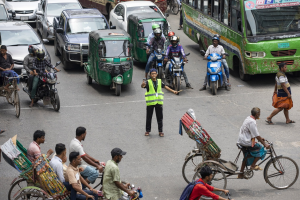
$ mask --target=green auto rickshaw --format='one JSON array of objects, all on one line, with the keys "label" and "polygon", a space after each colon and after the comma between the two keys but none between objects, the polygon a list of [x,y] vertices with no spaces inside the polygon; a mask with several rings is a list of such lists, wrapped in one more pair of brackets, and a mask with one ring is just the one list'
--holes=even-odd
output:
[{"label": "green auto rickshaw", "polygon": [[123,30],[115,30],[110,29],[106,30],[101,30],[93,31],[89,33],[89,50],[88,61],[84,67],[87,77],[88,84],[92,84],[92,80],[95,80],[98,84],[103,85],[110,86],[110,88],[115,90],[115,93],[118,97],[121,93],[121,85],[126,85],[132,82],[133,68],[133,63],[131,55],[131,51],[132,47],[131,40],[130,36]]},{"label": "green auto rickshaw", "polygon": [[133,48],[133,58],[137,61],[145,63],[148,61],[147,58],[146,50],[147,39],[149,34],[153,32],[152,28],[152,24],[159,24],[164,35],[165,36],[167,37],[168,31],[168,23],[164,16],[158,12],[154,12],[152,13],[136,13],[128,16],[128,24],[127,31],[131,37],[132,38]]}]

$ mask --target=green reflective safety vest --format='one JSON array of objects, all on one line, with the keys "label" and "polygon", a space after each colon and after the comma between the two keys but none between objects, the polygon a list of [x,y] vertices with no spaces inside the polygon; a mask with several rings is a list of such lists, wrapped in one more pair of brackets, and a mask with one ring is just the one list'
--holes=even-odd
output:
[{"label": "green reflective safety vest", "polygon": [[164,93],[162,91],[161,83],[161,79],[157,79],[157,91],[156,93],[153,85],[153,81],[150,79],[149,81],[148,79],[149,92],[146,92],[145,94],[145,98],[147,106],[155,105],[158,104],[163,105],[163,101]]}]

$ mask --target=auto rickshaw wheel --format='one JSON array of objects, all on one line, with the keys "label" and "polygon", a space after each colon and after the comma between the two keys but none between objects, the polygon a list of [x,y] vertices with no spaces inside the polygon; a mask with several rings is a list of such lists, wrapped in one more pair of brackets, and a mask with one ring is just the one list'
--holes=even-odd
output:
[{"label": "auto rickshaw wheel", "polygon": [[87,80],[88,84],[92,84],[92,79],[87,73]]},{"label": "auto rickshaw wheel", "polygon": [[116,84],[115,91],[116,96],[120,96],[121,92],[121,84]]}]

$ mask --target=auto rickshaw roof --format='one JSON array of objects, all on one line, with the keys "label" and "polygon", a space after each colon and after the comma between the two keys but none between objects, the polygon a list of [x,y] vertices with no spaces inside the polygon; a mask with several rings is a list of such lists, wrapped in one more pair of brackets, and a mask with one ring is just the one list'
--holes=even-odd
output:
[{"label": "auto rickshaw roof", "polygon": [[98,30],[92,31],[89,33],[89,37],[91,37],[95,39],[97,42],[101,37],[101,39],[108,40],[115,40],[113,39],[119,40],[130,39],[130,35],[126,32],[124,30],[116,29],[107,29],[105,30]]},{"label": "auto rickshaw roof", "polygon": [[158,12],[152,12],[150,13],[138,13],[132,14],[128,16],[128,20],[132,20],[134,23],[138,24],[140,20],[149,19],[165,19],[163,15]]}]

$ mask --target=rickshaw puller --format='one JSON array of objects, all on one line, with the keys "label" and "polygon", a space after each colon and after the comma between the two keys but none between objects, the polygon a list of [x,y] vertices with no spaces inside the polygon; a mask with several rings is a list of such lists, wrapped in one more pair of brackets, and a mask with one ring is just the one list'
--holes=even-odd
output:
[{"label": "rickshaw puller", "polygon": [[[154,32],[155,37],[154,37],[150,40],[149,45],[152,46],[153,50],[157,50],[160,47],[164,48],[165,39],[166,38],[162,37],[162,33],[161,29],[155,29]],[[155,54],[153,53],[151,53],[149,57],[148,61],[146,65],[145,72],[145,77],[147,80],[147,75],[149,71],[151,62],[155,61]],[[150,49],[148,45],[146,48],[146,53],[148,54],[150,53]]]},{"label": "rickshaw puller", "polygon": [[[168,63],[166,65],[165,72],[165,76],[168,77],[169,75],[169,67],[170,62],[167,62],[167,61],[173,57],[182,57],[187,64],[188,61],[185,54],[183,47],[179,44],[179,38],[175,35],[171,37],[171,45],[169,45],[166,51],[166,56],[164,59],[164,61]],[[193,89],[189,82],[185,71],[184,68],[183,69],[182,73],[186,83],[186,88]]]}]

